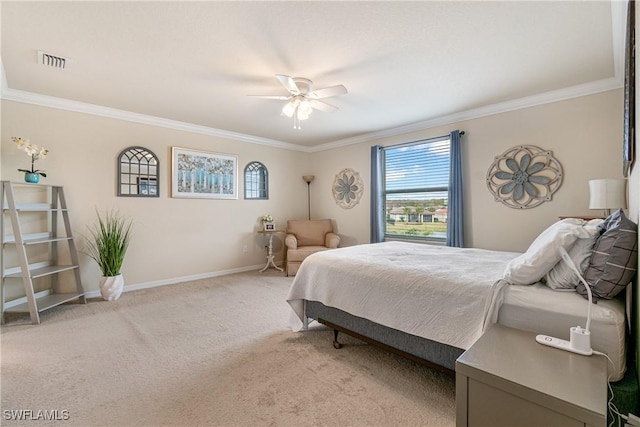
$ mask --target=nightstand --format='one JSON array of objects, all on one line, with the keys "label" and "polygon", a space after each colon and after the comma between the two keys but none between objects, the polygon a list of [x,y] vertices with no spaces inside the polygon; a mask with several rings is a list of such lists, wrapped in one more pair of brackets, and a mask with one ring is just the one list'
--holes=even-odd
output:
[{"label": "nightstand", "polygon": [[542,345],[535,341],[535,333],[515,329],[495,324],[458,359],[455,364],[456,378],[456,426],[490,426],[494,427],[535,426],[605,426],[607,402],[607,359],[601,356],[584,356]]}]

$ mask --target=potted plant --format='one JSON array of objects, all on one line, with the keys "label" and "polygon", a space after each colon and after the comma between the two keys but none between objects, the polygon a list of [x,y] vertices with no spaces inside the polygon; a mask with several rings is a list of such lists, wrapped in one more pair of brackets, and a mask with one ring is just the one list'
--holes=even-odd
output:
[{"label": "potted plant", "polygon": [[96,261],[102,273],[100,281],[100,289],[102,297],[109,302],[119,298],[123,290],[124,282],[121,267],[131,238],[132,220],[123,218],[116,212],[107,212],[103,218],[96,210],[98,222],[89,228],[90,235],[87,239],[86,254]]},{"label": "potted plant", "polygon": [[35,170],[35,160],[47,158],[48,150],[31,143],[30,140],[20,137],[11,137],[18,149],[25,151],[27,155],[31,157],[31,169],[18,169],[18,171],[25,173],[25,182],[38,184],[40,176],[47,177],[46,173],[42,170]]}]

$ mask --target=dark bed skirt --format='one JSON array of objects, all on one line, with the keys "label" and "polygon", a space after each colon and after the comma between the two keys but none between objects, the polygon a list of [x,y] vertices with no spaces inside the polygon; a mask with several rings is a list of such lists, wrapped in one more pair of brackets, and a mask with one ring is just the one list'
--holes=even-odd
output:
[{"label": "dark bed skirt", "polygon": [[306,301],[306,314],[308,318],[314,319],[332,328],[372,344],[377,345],[420,363],[453,374],[456,360],[465,350],[413,335],[375,323],[363,318],[354,316],[346,312],[315,301]]}]

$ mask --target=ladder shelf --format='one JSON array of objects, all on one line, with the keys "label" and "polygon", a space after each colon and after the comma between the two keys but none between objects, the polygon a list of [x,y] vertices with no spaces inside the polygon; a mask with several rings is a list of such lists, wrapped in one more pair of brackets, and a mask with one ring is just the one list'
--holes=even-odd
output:
[{"label": "ladder shelf", "polygon": [[[32,324],[40,324],[40,312],[76,299],[85,305],[86,299],[81,283],[78,256],[71,228],[63,187],[51,185],[18,183],[2,180],[1,194],[2,198],[2,213],[0,217],[0,228],[2,247],[2,263],[0,270],[2,274],[2,282],[0,288],[0,302],[2,310],[1,323],[5,322],[5,313],[29,313]],[[15,300],[7,305],[5,289],[10,279],[22,279],[26,301],[22,303]],[[48,203],[17,203],[16,196],[19,196],[22,187],[31,187],[30,196],[38,198],[46,198]],[[49,278],[49,288],[43,291],[35,292],[34,279]],[[36,258],[42,258],[44,252],[48,260],[30,260],[29,247],[46,247],[37,252]],[[71,272],[74,283],[60,284],[58,275],[63,272]],[[60,244],[66,246],[71,261],[63,264],[59,253]],[[46,223],[46,230],[39,230],[29,233],[23,233],[22,229],[24,225],[35,227]],[[7,267],[7,254],[12,254],[16,266]],[[35,216],[26,221],[24,217],[31,214]],[[7,232],[11,223],[12,235]],[[58,228],[65,230],[59,235]],[[66,289],[59,293],[57,289]]]}]

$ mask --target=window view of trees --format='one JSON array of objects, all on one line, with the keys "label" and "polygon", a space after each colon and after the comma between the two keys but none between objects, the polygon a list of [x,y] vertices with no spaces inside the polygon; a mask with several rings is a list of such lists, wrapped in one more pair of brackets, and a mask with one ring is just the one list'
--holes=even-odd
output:
[{"label": "window view of trees", "polygon": [[386,233],[392,235],[423,236],[429,236],[435,238],[446,236],[447,216],[447,202],[446,198],[438,198],[440,199],[420,200],[413,200],[409,199],[399,200],[387,200],[386,207]]}]

